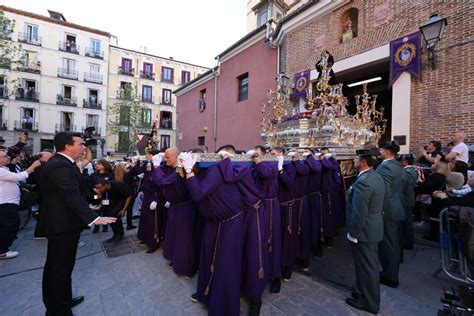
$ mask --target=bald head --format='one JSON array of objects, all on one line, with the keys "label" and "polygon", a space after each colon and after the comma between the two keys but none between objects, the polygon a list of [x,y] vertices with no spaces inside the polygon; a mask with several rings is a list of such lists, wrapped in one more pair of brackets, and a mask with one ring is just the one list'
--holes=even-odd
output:
[{"label": "bald head", "polygon": [[464,142],[465,136],[466,135],[462,132],[458,132],[454,134],[453,140],[456,145],[460,143]]},{"label": "bald head", "polygon": [[178,148],[176,147],[169,147],[165,152],[164,156],[164,160],[169,167],[175,168],[177,164],[177,158],[180,152]]},{"label": "bald head", "polygon": [[40,155],[40,159],[39,160],[44,163],[48,161],[52,156],[53,155],[49,152],[40,152],[39,155]]}]

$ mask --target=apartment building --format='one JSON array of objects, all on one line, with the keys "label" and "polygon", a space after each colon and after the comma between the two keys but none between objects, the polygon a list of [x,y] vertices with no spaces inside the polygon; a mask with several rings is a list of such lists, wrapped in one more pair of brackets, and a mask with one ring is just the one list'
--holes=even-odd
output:
[{"label": "apartment building", "polygon": [[11,145],[21,132],[29,132],[30,151],[34,152],[53,148],[53,136],[60,131],[82,132],[89,127],[94,127],[93,136],[99,139],[98,146],[92,148],[94,155],[102,157],[106,135],[106,110],[110,33],[68,22],[62,13],[48,10],[49,16],[45,16],[0,5],[0,9],[9,20],[14,20],[14,29],[2,31],[11,40],[11,44],[20,47],[19,63],[13,65],[7,61],[0,62],[0,91],[2,98],[0,105],[1,134]]}]

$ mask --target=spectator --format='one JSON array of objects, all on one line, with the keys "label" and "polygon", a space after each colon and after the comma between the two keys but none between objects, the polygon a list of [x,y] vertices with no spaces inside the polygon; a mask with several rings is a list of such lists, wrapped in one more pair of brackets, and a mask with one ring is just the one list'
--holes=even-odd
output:
[{"label": "spectator", "polygon": [[[136,187],[134,179],[130,172],[128,171],[125,163],[120,163],[115,166],[114,172],[114,177],[115,181],[122,182],[126,184],[132,192],[136,192]],[[136,195],[133,195],[131,202],[127,210],[126,218],[127,220],[127,230],[136,229],[137,227],[133,225],[132,221],[134,200]]]},{"label": "spectator", "polygon": [[464,183],[465,179],[463,174],[458,172],[451,172],[449,176],[446,179],[446,192],[448,196],[460,198],[463,197],[472,191],[471,187],[466,183],[465,185]]},{"label": "spectator", "polygon": [[443,155],[441,151],[441,143],[437,141],[431,141],[427,144],[426,149],[423,147],[420,151],[421,156],[418,159],[418,161],[421,165],[430,166],[434,163],[436,159],[440,159],[444,156]]},{"label": "spectator", "polygon": [[[91,186],[91,189],[94,189],[95,184],[101,179],[103,179],[109,181],[112,179],[113,175],[113,171],[112,166],[107,160],[103,159],[99,159],[96,163],[95,165],[96,171],[89,176],[89,182]],[[99,225],[95,225],[93,232],[93,233],[97,233],[99,229]],[[103,225],[103,231],[104,233],[108,231],[108,227],[107,225]],[[99,215],[101,216],[103,215],[101,209],[98,209]]]},{"label": "spectator", "polygon": [[466,185],[468,181],[468,165],[462,161],[458,160],[456,160],[449,163],[450,170],[453,172],[457,172],[461,173],[464,177],[463,185]]},{"label": "spectator", "polygon": [[0,191],[0,259],[9,259],[18,256],[18,252],[9,250],[16,236],[18,228],[20,224],[20,218],[18,212],[18,208],[20,201],[20,190],[17,184],[18,181],[23,181],[40,165],[40,161],[36,161],[24,171],[20,173],[10,172],[6,167],[10,160],[10,158],[5,151],[0,151],[0,187],[2,188]]},{"label": "spectator", "polygon": [[448,155],[446,155],[446,160],[448,161],[459,160],[464,162],[467,164],[469,161],[469,151],[468,146],[464,143],[465,135],[465,134],[461,132],[458,132],[454,135],[453,140],[454,146]]}]

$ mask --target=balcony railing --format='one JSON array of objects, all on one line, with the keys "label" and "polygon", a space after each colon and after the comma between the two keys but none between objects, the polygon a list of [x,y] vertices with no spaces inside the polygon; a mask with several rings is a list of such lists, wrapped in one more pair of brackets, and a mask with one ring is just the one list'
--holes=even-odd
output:
[{"label": "balcony railing", "polygon": [[17,70],[19,71],[33,73],[40,74],[41,72],[40,67],[40,63],[38,62],[36,63],[21,63],[17,66]]},{"label": "balcony railing", "polygon": [[77,107],[77,97],[67,97],[61,94],[58,94],[57,97],[56,103],[57,105],[61,105]]},{"label": "balcony railing", "polygon": [[89,57],[101,59],[103,59],[104,55],[104,52],[102,51],[98,51],[88,47],[85,50],[85,55]]},{"label": "balcony railing", "polygon": [[173,85],[174,81],[174,77],[173,76],[169,77],[162,74],[161,77],[161,81],[164,82],[172,83]]},{"label": "balcony railing", "polygon": [[162,100],[161,99],[160,104],[163,105],[173,106],[173,102],[171,101]]},{"label": "balcony railing", "polygon": [[97,99],[95,98],[91,98],[91,97],[87,99],[83,99],[83,107],[86,108],[98,109],[102,109],[102,101],[97,101]]},{"label": "balcony railing", "polygon": [[82,133],[84,133],[86,128],[88,128],[92,126],[94,127],[94,131],[92,133],[93,136],[100,136],[101,134],[101,128],[96,125],[90,125],[86,126],[83,126],[82,129]]},{"label": "balcony railing", "polygon": [[141,102],[150,103],[154,103],[155,99],[154,96],[141,96],[140,98]]},{"label": "balcony railing", "polygon": [[132,95],[131,91],[123,90],[124,89],[121,89],[117,90],[117,99],[132,100]]},{"label": "balcony railing", "polygon": [[0,98],[8,98],[8,90],[6,86],[4,85],[0,85]]},{"label": "balcony railing", "polygon": [[35,90],[26,90],[22,88],[18,88],[16,93],[15,95],[15,99],[17,100],[35,102],[39,102],[39,93],[34,91]]},{"label": "balcony railing", "polygon": [[1,119],[0,122],[0,130],[7,130],[8,128],[8,120]]},{"label": "balcony railing", "polygon": [[103,77],[101,74],[91,73],[84,73],[84,81],[95,83],[103,84]]},{"label": "balcony railing", "polygon": [[76,126],[71,124],[56,124],[55,127],[55,132],[75,132],[76,130]]},{"label": "balcony railing", "polygon": [[174,128],[172,126],[172,122],[171,120],[169,121],[164,120],[160,122],[159,128],[164,129],[170,129]]},{"label": "balcony railing", "polygon": [[155,80],[155,73],[146,72],[142,71],[140,71],[140,78],[152,80]]},{"label": "balcony railing", "polygon": [[10,69],[11,65],[11,60],[7,58],[1,57],[0,58],[0,69]]},{"label": "balcony railing", "polygon": [[37,36],[38,37],[35,37],[30,34],[26,33],[19,33],[18,38],[18,42],[28,44],[39,46],[41,46],[41,37]]},{"label": "balcony railing", "polygon": [[72,70],[73,69],[62,68],[58,68],[58,77],[75,80],[78,80],[78,71]]},{"label": "balcony railing", "polygon": [[28,119],[25,118],[20,121],[15,121],[14,130],[19,131],[26,131],[37,132],[38,130],[38,123],[36,122],[28,122]]},{"label": "balcony railing", "polygon": [[73,42],[59,42],[59,50],[62,51],[71,53],[75,54],[79,54],[79,46],[77,45]]},{"label": "balcony railing", "polygon": [[134,76],[135,72],[135,70],[134,68],[130,68],[126,67],[124,68],[121,66],[119,66],[118,69],[118,73],[124,75],[130,76]]}]

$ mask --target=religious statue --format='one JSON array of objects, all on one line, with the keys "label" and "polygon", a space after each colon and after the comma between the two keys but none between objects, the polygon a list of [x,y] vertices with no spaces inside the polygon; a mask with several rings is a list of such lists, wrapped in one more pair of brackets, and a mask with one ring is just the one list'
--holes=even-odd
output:
[{"label": "religious statue", "polygon": [[344,28],[343,26],[344,31],[342,35],[342,41],[343,43],[350,39],[354,38],[354,32],[352,29],[352,21],[350,17],[347,17],[346,21],[343,24]]}]

